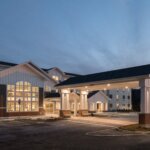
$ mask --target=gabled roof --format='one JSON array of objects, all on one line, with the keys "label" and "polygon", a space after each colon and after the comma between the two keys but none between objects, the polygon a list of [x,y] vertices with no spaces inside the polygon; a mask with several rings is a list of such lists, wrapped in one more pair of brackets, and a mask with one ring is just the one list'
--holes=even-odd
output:
[{"label": "gabled roof", "polygon": [[36,65],[35,64],[31,62],[28,62],[26,63],[30,65],[42,74],[46,77],[48,78],[46,79],[49,79],[56,83],[58,83],[53,79],[44,71]]},{"label": "gabled roof", "polygon": [[62,75],[66,75],[65,74],[62,70],[57,67],[52,67],[54,68],[47,69],[47,73],[48,72],[52,70],[56,70],[59,71]]},{"label": "gabled roof", "polygon": [[99,92],[98,89],[97,91],[93,91],[88,94],[87,97],[89,98],[93,96],[94,95]]},{"label": "gabled roof", "polygon": [[68,72],[64,72],[60,69],[57,67],[53,67],[48,69],[42,68],[42,69],[47,72],[49,72],[51,70],[55,69],[62,73],[63,75],[74,76],[81,76],[81,75],[73,73]]},{"label": "gabled roof", "polygon": [[97,91],[93,91],[91,92],[87,95],[88,99],[97,94],[98,93],[102,94],[100,95],[106,98],[107,100],[111,100],[103,91],[95,90]]},{"label": "gabled roof", "polygon": [[56,83],[58,83],[50,77],[49,76],[49,75],[40,68],[33,63],[31,62],[24,62],[26,63],[18,64],[17,66],[17,64],[5,69],[1,71],[0,72],[2,73],[10,69],[14,69],[15,67],[19,67],[25,65],[27,66],[38,74],[42,77],[47,80],[50,80]]},{"label": "gabled roof", "polygon": [[87,83],[101,81],[117,79],[133,77],[141,76],[145,75],[149,75],[150,73],[150,64],[147,65],[139,66],[128,68],[121,69],[115,70],[104,72],[97,73],[93,74],[78,76],[79,77],[74,77],[62,82],[56,86],[63,86],[79,84],[83,83]]},{"label": "gabled roof", "polygon": [[[54,67],[47,69],[45,68],[41,68],[41,70],[42,70],[47,73],[49,73],[47,72],[53,69],[57,69],[58,71],[64,75],[75,76],[79,76],[81,75],[72,73],[66,72],[64,72],[60,69],[58,67]],[[12,67],[17,65],[19,64],[9,62],[1,61],[0,60],[0,65],[3,65],[8,67]],[[32,61],[31,63],[33,64]],[[39,68],[39,67],[38,66],[38,68]]]}]

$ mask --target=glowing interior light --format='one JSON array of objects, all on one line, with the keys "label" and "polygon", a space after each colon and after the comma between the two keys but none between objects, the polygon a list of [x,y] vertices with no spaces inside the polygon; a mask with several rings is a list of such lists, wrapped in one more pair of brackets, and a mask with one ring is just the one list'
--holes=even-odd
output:
[{"label": "glowing interior light", "polygon": [[107,84],[108,88],[110,85],[111,84]]},{"label": "glowing interior light", "polygon": [[125,86],[125,89],[128,89],[128,86]]}]

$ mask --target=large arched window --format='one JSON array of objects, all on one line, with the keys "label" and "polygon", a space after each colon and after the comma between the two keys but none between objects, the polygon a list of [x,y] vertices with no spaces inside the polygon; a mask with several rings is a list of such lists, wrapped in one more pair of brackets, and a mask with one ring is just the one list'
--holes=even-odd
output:
[{"label": "large arched window", "polygon": [[38,111],[39,109],[39,88],[35,86],[32,86],[31,83],[22,81],[18,81],[15,85],[7,85],[7,111],[10,112],[23,112],[34,111]]}]

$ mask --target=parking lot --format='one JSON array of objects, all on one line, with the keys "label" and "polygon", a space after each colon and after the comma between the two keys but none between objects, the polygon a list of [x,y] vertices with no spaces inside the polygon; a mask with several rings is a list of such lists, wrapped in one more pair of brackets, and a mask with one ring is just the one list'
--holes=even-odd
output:
[{"label": "parking lot", "polygon": [[[145,149],[150,150],[150,134],[132,133],[125,132],[116,130],[122,123],[134,123],[135,120],[128,120],[123,117],[112,117],[104,116],[102,117],[86,117],[82,119],[80,118],[74,118],[62,120],[53,120],[49,119],[45,120],[38,119],[36,120],[24,119],[9,121],[0,121],[0,150],[16,150],[14,149],[23,150],[32,149],[41,150],[45,149],[54,150],[98,150],[109,150],[113,149],[122,150],[134,150],[141,149],[141,150]],[[112,118],[114,122],[110,120],[108,123],[108,120]],[[119,124],[115,123],[120,120]]]}]

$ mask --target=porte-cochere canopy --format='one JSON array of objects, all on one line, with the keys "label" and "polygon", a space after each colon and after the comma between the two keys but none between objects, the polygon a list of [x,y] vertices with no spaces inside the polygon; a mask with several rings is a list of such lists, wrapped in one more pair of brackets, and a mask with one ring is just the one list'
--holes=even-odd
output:
[{"label": "porte-cochere canopy", "polygon": [[[150,64],[147,65],[139,66],[128,68],[121,69],[104,72],[97,73],[93,74],[83,75],[76,77],[71,78],[57,85],[58,88],[77,88],[85,86],[91,86],[91,88],[95,85],[101,85],[101,87],[99,86],[95,88],[98,89],[105,89],[105,87],[107,87],[107,89],[109,89],[112,87],[107,86],[109,85],[105,86],[106,83],[107,84],[113,83],[115,86],[113,87],[112,88],[119,88],[119,87],[123,88],[123,87],[127,86],[130,88],[138,87],[139,86],[139,82],[136,82],[144,78],[149,78],[150,74]],[[116,84],[117,82],[117,85],[115,85]],[[104,86],[102,86],[103,84]]]},{"label": "porte-cochere canopy", "polygon": [[[83,100],[82,96],[83,94],[81,93],[85,92],[97,90],[102,90],[131,88],[141,88],[141,112],[139,116],[139,123],[142,124],[150,124],[150,64],[147,65],[139,66],[128,68],[110,71],[92,74],[75,77],[69,79],[57,85],[56,84],[57,88],[61,89],[61,91],[76,89],[76,90],[80,90],[81,104],[83,110],[84,106],[86,106],[85,101],[87,100]],[[62,101],[63,103],[67,102],[62,96]],[[62,108],[64,109],[65,107],[64,108],[62,104]]]}]

